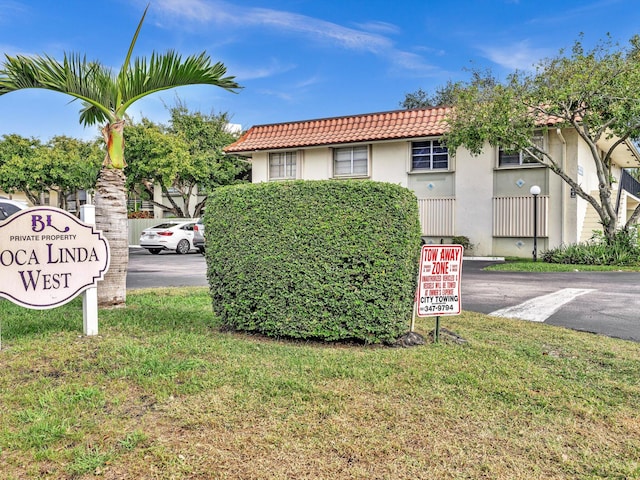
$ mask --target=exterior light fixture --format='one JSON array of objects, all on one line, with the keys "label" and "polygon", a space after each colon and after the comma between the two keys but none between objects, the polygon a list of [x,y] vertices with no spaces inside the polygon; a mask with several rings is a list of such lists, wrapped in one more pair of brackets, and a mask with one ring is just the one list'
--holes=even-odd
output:
[{"label": "exterior light fixture", "polygon": [[530,193],[533,197],[533,253],[533,261],[537,263],[537,219],[538,213],[537,211],[538,197],[541,192],[541,188],[537,185],[533,185],[530,189]]}]

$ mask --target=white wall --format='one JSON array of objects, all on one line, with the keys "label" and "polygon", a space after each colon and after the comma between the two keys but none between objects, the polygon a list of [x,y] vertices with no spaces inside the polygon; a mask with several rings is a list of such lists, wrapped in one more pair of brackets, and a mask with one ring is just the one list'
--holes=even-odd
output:
[{"label": "white wall", "polygon": [[376,181],[393,183],[404,187],[408,187],[407,165],[407,158],[409,154],[409,142],[405,141],[397,141],[395,142],[389,142],[372,144],[370,151],[370,169],[371,179]]},{"label": "white wall", "polygon": [[[455,236],[467,236],[474,247],[473,254],[480,256],[502,255],[527,257],[531,255],[534,240],[530,237],[517,238],[513,237],[494,238],[492,234],[493,220],[493,198],[497,196],[530,196],[529,188],[536,183],[542,188],[542,195],[549,196],[548,223],[548,237],[538,238],[538,251],[565,243],[575,242],[580,231],[585,209],[584,201],[570,196],[570,189],[563,180],[548,169],[536,166],[509,168],[497,168],[497,149],[488,145],[478,157],[461,148],[450,160],[449,171],[410,172],[411,141],[405,140],[370,143],[370,179],[394,183],[408,188],[415,192],[418,198],[455,198]],[[555,131],[549,131],[546,141],[553,156],[566,166],[568,171],[577,175],[578,165],[582,165],[583,175],[579,177],[585,188],[598,188],[588,150],[583,146],[579,147],[578,135],[569,131],[564,133],[565,145]],[[332,148],[325,146],[298,150],[297,159],[297,178],[309,180],[328,179],[332,177]],[[252,159],[254,183],[268,181],[268,152],[255,152]],[[434,238],[427,239],[434,242],[450,241],[450,238]]]},{"label": "white wall", "polygon": [[455,235],[463,235],[469,238],[474,247],[473,254],[477,256],[484,256],[493,255],[492,218],[492,200],[494,188],[493,181],[493,171],[496,161],[495,150],[487,147],[480,156],[474,157],[467,151],[459,148],[454,158],[455,176],[455,195],[456,199],[455,218]]}]

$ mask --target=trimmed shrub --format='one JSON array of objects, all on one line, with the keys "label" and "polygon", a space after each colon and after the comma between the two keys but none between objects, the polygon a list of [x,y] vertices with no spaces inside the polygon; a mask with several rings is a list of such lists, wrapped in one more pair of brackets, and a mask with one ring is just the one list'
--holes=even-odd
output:
[{"label": "trimmed shrub", "polygon": [[270,336],[331,341],[354,340],[370,343],[392,342],[407,331],[412,313],[420,249],[420,231],[417,199],[411,191],[393,184],[356,180],[350,181],[303,181],[251,184],[218,188],[208,199],[205,216],[207,272],[214,309],[226,327]]}]

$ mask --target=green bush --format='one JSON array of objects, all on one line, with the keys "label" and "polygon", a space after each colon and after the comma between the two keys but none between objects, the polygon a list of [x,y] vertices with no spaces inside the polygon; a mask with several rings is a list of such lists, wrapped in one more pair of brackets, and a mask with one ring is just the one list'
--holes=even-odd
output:
[{"label": "green bush", "polygon": [[595,232],[590,241],[577,244],[563,245],[543,252],[541,256],[542,260],[548,263],[574,264],[581,265],[612,265],[627,266],[640,264],[640,248],[636,229],[622,230],[618,231],[613,239],[608,241],[601,232]]},{"label": "green bush", "polygon": [[460,245],[462,246],[465,253],[468,253],[468,251],[472,250],[473,246],[471,243],[469,238],[465,236],[454,236],[453,238],[452,236],[451,244]]},{"label": "green bush", "polygon": [[207,237],[207,272],[214,309],[226,327],[278,337],[327,340],[355,340],[370,343],[392,342],[407,331],[412,312],[420,247],[420,231],[417,201],[413,193],[397,185],[370,181],[296,181],[241,185],[219,188],[209,197],[205,217]]}]

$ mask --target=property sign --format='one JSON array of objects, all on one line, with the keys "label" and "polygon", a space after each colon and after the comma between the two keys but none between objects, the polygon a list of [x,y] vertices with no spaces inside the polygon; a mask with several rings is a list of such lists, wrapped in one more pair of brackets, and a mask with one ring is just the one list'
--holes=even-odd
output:
[{"label": "property sign", "polygon": [[421,252],[418,292],[417,296],[418,306],[417,312],[420,317],[432,316],[455,315],[461,313],[461,284],[460,280],[463,254],[463,247],[459,245],[423,245]]},{"label": "property sign", "polygon": [[109,267],[110,261],[110,254],[108,242],[92,225],[85,224],[68,212],[54,207],[36,207],[19,211],[0,224],[0,296],[26,308],[37,309],[49,309],[65,304],[87,289],[96,286],[97,281],[102,280]]}]

